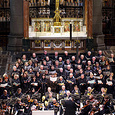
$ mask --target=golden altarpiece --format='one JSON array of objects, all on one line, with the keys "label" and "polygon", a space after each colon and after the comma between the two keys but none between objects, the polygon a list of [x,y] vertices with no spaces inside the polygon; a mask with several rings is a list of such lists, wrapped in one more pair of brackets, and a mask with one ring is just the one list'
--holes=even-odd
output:
[{"label": "golden altarpiece", "polygon": [[[76,41],[79,41],[80,43],[80,48],[83,48],[85,44],[85,41],[84,41],[87,37],[86,31],[86,27],[84,24],[84,4],[82,0],[74,0],[76,1],[70,0],[65,1],[63,0],[57,0],[53,1],[53,8],[55,4],[55,8],[53,12],[54,14],[51,18],[51,13],[52,7],[51,0],[46,1],[44,0],[39,1],[35,0],[31,0],[30,5],[31,24],[29,27],[29,38],[31,41],[31,48],[34,49],[67,49],[76,48]],[[38,17],[32,17],[33,9],[31,11],[31,8],[34,8],[34,12],[38,13]],[[72,24],[72,41],[70,41],[70,24]],[[35,7],[32,6],[38,6],[36,11]]]}]

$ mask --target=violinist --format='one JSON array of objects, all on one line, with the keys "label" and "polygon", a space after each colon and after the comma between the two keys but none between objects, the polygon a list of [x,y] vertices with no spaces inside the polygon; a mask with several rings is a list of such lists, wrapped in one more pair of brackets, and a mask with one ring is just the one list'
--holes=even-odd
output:
[{"label": "violinist", "polygon": [[39,104],[37,99],[34,99],[34,103],[32,104],[31,108],[32,112],[34,110],[40,110],[40,104]]},{"label": "violinist", "polygon": [[51,103],[49,103],[48,107],[50,110],[54,110],[54,115],[57,115],[57,113],[59,110],[59,103],[55,100],[57,99],[53,98],[53,102]]},{"label": "violinist", "polygon": [[32,105],[33,101],[34,100],[30,98],[30,95],[27,95],[27,97],[25,101],[26,104],[30,106]]},{"label": "violinist", "polygon": [[30,98],[30,95],[27,95],[26,99],[24,103],[27,105],[25,109],[25,112],[29,114],[31,111],[31,107],[33,103],[33,99]]},{"label": "violinist", "polygon": [[100,111],[99,104],[98,102],[94,102],[92,105],[92,107],[89,113],[91,115],[100,115]]},{"label": "violinist", "polygon": [[22,103],[20,97],[19,99],[18,97],[17,102],[14,106],[14,108],[16,112],[15,115],[17,112],[17,115],[23,115],[24,111],[24,106],[23,105],[25,104]]},{"label": "violinist", "polygon": [[0,115],[3,114],[1,115],[8,115],[8,107],[6,103],[4,102],[2,102],[0,107],[0,111],[1,113]]},{"label": "violinist", "polygon": [[111,113],[110,112],[110,108],[111,108],[109,97],[106,95],[104,98],[103,109],[104,110],[100,111],[100,115],[107,114]]},{"label": "violinist", "polygon": [[88,115],[89,112],[91,108],[90,103],[90,101],[88,100],[86,100],[86,105],[84,105],[81,109],[80,107],[81,112],[80,115]]},{"label": "violinist", "polygon": [[94,102],[98,102],[94,97],[92,94],[89,96],[90,104],[93,104]]}]

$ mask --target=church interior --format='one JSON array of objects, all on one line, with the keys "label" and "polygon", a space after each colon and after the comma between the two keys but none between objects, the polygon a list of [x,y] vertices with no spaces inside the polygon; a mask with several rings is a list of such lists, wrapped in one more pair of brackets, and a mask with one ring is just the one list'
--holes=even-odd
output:
[{"label": "church interior", "polygon": [[0,0],[0,107],[1,115],[35,115],[39,114],[50,115],[110,115],[115,114],[115,52],[115,0]]}]

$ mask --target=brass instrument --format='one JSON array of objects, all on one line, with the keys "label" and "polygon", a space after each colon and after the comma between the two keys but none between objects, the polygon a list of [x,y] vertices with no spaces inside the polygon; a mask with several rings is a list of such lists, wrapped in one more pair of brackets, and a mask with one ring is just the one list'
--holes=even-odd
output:
[{"label": "brass instrument", "polygon": [[44,102],[46,97],[44,96],[42,96],[42,102]]},{"label": "brass instrument", "polygon": [[88,91],[87,95],[90,96],[94,89],[94,88],[89,92]]}]

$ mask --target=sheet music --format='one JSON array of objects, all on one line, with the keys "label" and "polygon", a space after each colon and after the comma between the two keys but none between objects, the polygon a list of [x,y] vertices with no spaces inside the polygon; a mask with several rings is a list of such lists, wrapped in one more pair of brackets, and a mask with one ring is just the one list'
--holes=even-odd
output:
[{"label": "sheet music", "polygon": [[4,87],[8,86],[8,83],[4,83],[6,84],[1,84],[0,87]]},{"label": "sheet music", "polygon": [[56,74],[58,72],[54,71],[49,71],[49,74]]},{"label": "sheet music", "polygon": [[54,82],[57,81],[57,77],[50,77],[50,81]]},{"label": "sheet music", "polygon": [[90,80],[92,81],[88,81],[89,84],[94,84],[95,80]]},{"label": "sheet music", "polygon": [[113,58],[108,58],[110,62],[113,62],[114,61]]},{"label": "sheet music", "polygon": [[113,85],[112,81],[107,81],[108,86],[109,85]]},{"label": "sheet music", "polygon": [[97,79],[100,79],[100,76],[96,76],[93,78]]},{"label": "sheet music", "polygon": [[31,83],[31,85],[38,86],[38,83]]},{"label": "sheet music", "polygon": [[100,80],[97,81],[99,82],[97,83],[102,84],[102,81]]}]

